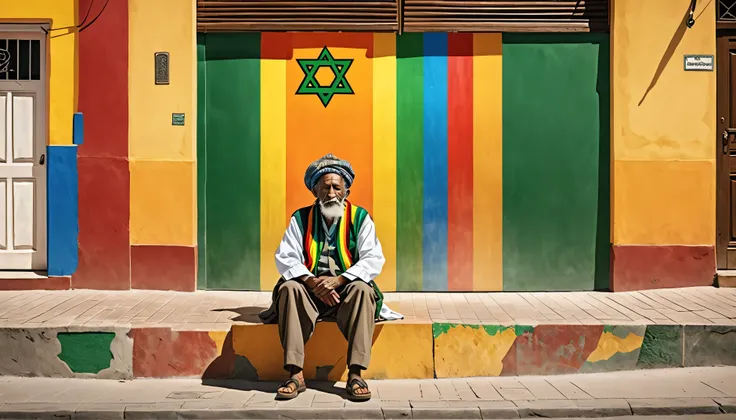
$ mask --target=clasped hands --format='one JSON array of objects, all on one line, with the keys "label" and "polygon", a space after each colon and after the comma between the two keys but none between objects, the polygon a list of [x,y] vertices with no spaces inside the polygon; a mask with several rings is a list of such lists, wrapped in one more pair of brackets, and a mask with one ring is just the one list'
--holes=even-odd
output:
[{"label": "clasped hands", "polygon": [[334,306],[340,303],[340,297],[336,290],[338,288],[348,282],[344,277],[340,276],[335,277],[325,276],[319,277],[310,277],[305,283],[315,296],[328,306]]}]

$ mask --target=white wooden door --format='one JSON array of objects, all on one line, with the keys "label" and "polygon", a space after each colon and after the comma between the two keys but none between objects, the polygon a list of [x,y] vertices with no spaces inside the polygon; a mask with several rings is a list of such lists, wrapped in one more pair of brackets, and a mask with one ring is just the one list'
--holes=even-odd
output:
[{"label": "white wooden door", "polygon": [[47,270],[46,199],[46,140],[47,134],[45,96],[46,83],[45,36],[35,28],[6,25],[0,27],[0,270],[24,270],[43,271]]}]

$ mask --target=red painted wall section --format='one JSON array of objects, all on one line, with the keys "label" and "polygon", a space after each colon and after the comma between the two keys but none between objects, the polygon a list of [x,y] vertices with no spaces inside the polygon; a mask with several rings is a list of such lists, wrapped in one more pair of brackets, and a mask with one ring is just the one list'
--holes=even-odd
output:
[{"label": "red painted wall section", "polygon": [[614,245],[612,249],[612,260],[611,291],[620,292],[651,289],[702,286],[710,286],[714,284],[715,264],[715,250],[714,246],[646,245]]},{"label": "red painted wall section", "polygon": [[[92,5],[87,22],[99,14],[97,21],[79,33],[78,50],[78,111],[83,113],[85,118],[85,143],[79,147],[78,169],[79,173],[79,268],[72,278],[72,287],[79,288],[122,290],[130,288],[130,236],[129,232],[130,184],[128,161],[128,0],[116,0],[108,2],[94,2],[90,0],[79,0],[79,23],[83,20]],[[100,10],[106,4],[105,11],[100,14]]]}]

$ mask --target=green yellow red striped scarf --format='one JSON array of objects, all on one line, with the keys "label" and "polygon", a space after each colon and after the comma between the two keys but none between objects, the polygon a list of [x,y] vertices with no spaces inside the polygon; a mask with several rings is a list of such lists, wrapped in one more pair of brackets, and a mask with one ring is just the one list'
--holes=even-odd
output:
[{"label": "green yellow red striped scarf", "polygon": [[[368,214],[366,210],[347,201],[346,200],[343,215],[339,220],[336,229],[336,246],[338,257],[337,264],[343,273],[360,259],[357,250],[357,238],[361,227]],[[313,205],[300,209],[295,214],[298,223],[303,236],[303,255],[306,267],[316,276],[318,267],[319,258],[323,250],[325,234],[321,226],[321,215],[318,202]],[[376,318],[378,319],[383,303],[383,295],[375,282],[370,282],[377,296]]]},{"label": "green yellow red striped scarf", "polygon": [[[359,256],[356,255],[356,240],[359,229],[367,214],[365,210],[346,201],[343,215],[338,221],[336,229],[336,247],[338,258],[337,262],[342,272],[350,268]],[[305,265],[312,273],[317,274],[318,262],[324,246],[324,232],[320,225],[321,213],[316,205],[301,210],[309,213],[305,217],[306,226],[303,237],[304,241],[303,245]]]}]

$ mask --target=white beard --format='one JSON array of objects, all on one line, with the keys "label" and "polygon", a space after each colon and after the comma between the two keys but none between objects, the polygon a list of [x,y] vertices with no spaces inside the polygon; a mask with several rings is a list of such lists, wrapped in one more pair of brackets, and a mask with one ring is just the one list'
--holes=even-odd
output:
[{"label": "white beard", "polygon": [[321,212],[325,218],[330,219],[338,219],[343,216],[344,208],[344,201],[335,198],[326,202],[320,201],[320,208]]}]

